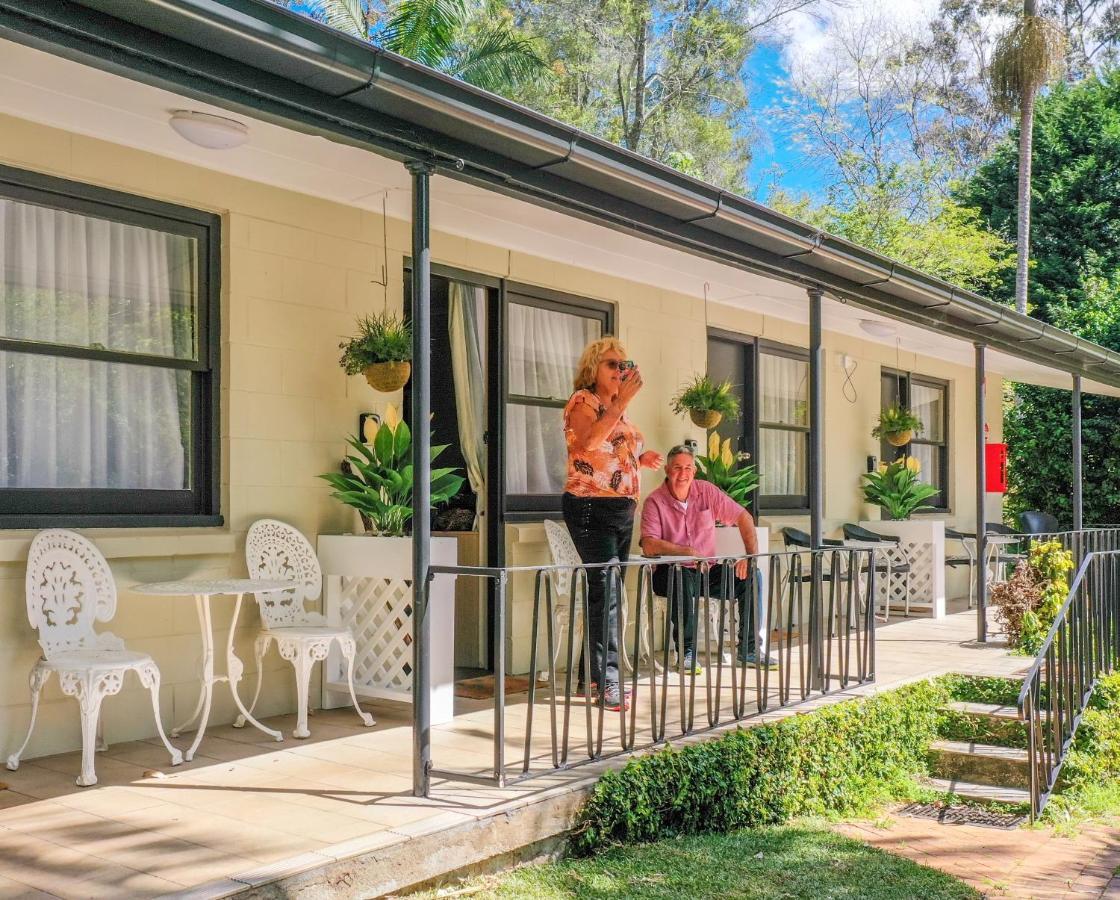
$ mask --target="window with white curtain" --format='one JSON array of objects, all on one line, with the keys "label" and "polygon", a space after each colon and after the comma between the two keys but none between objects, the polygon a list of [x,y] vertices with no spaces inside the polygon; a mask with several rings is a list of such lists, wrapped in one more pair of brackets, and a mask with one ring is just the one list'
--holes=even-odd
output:
[{"label": "window with white curtain", "polygon": [[948,508],[948,475],[949,453],[947,432],[948,428],[948,384],[940,380],[892,369],[883,369],[881,375],[881,401],[883,406],[899,405],[908,406],[923,424],[922,430],[914,434],[910,443],[903,447],[895,447],[881,440],[881,459],[889,461],[908,455],[914,457],[920,465],[920,480],[938,488],[939,493],[926,501],[930,507],[943,510]]},{"label": "window with white curtain", "polygon": [[566,480],[566,447],[562,425],[562,412],[572,392],[572,384],[579,358],[586,344],[608,333],[610,307],[573,298],[569,302],[550,294],[548,299],[507,289],[506,324],[507,397],[506,410],[505,486],[508,509],[517,512],[553,512],[559,509],[559,498]]},{"label": "window with white curtain", "polygon": [[209,295],[217,283],[218,219],[212,215],[6,169],[0,171],[0,525],[20,527],[50,524],[204,524],[216,521],[214,397],[215,305]]},{"label": "window with white curtain", "polygon": [[803,509],[808,507],[808,456],[809,442],[808,359],[804,351],[767,345],[760,347],[758,357],[758,466],[760,477],[760,503],[763,510]]}]

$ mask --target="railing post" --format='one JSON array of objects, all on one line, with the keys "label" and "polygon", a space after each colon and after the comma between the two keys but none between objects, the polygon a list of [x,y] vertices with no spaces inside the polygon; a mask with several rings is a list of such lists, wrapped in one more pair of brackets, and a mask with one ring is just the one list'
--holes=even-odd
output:
[{"label": "railing post", "polygon": [[823,293],[819,287],[808,288],[809,304],[809,468],[808,478],[810,515],[810,532],[812,549],[816,550],[821,545],[823,526],[823,359],[822,301]]},{"label": "railing post", "polygon": [[1082,387],[1081,376],[1074,374],[1071,406],[1072,470],[1072,520],[1074,531],[1080,531],[1083,527],[1083,494],[1082,471]]},{"label": "railing post", "polygon": [[414,761],[413,772],[413,795],[423,797],[429,796],[431,760],[430,733],[430,641],[431,625],[428,611],[430,552],[431,471],[430,448],[430,225],[430,177],[434,168],[428,161],[411,160],[405,164],[412,177],[412,244],[411,311],[412,343],[411,415],[413,481],[412,518],[413,654],[413,685],[412,694]]},{"label": "railing post", "polygon": [[977,563],[975,572],[977,604],[977,640],[984,643],[987,639],[986,619],[987,599],[986,518],[985,507],[986,483],[985,426],[985,345],[976,342],[975,347],[975,430],[976,468],[976,543]]}]

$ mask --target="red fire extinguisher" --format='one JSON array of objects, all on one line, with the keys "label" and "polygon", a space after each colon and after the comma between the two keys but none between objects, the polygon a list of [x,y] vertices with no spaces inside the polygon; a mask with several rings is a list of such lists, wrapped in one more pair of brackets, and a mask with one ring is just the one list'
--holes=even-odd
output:
[{"label": "red fire extinguisher", "polygon": [[[1008,456],[1007,443],[989,443],[985,442],[985,470],[986,478],[985,491],[991,493],[1006,493],[1008,486],[1008,474],[1007,470]],[[985,424],[985,437],[989,428]]]}]

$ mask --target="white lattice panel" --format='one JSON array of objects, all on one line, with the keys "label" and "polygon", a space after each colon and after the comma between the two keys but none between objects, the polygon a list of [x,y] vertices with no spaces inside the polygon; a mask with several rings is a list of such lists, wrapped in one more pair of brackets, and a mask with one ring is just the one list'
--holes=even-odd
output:
[{"label": "white lattice panel", "polygon": [[[411,577],[411,544],[408,538],[377,538],[357,535],[323,536],[318,539],[318,553],[325,577],[324,611],[330,624],[347,626],[354,635],[356,645],[354,683],[358,696],[411,702],[413,675],[413,597]],[[430,617],[432,624],[431,659],[432,689],[431,707],[433,724],[452,719],[453,691],[454,579],[442,576],[432,580]],[[339,686],[345,682],[344,659],[333,649],[324,669],[324,706],[345,705]],[[454,565],[456,561],[456,541],[452,538],[434,538],[431,544],[432,564]]]},{"label": "white lattice panel", "polygon": [[[872,531],[899,536],[899,544],[880,554],[880,560],[888,559],[895,564],[910,562],[909,592],[911,608],[928,609],[937,618],[945,615],[944,522],[937,520],[920,520],[861,522],[862,526]],[[905,608],[907,586],[905,574],[894,574],[890,580],[889,599],[892,608]]]}]

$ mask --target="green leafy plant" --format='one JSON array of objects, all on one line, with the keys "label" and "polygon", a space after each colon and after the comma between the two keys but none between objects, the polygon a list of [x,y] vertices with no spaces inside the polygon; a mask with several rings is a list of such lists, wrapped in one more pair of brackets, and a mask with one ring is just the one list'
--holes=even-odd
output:
[{"label": "green leafy plant", "polygon": [[727,381],[716,383],[706,375],[696,375],[680,389],[671,402],[673,413],[680,414],[696,411],[717,413],[732,419],[738,419],[740,412],[739,400],[731,392],[731,384]]},{"label": "green leafy plant", "polygon": [[1034,655],[1039,651],[1056,615],[1069,595],[1068,575],[1073,569],[1073,555],[1063,548],[1059,540],[1043,541],[1032,541],[1027,559],[1020,562],[1011,578],[994,586],[991,592],[991,601],[997,620],[1007,633],[1009,644],[1024,653]]},{"label": "green leafy plant", "polygon": [[755,465],[745,465],[745,455],[733,453],[730,440],[726,439],[721,443],[719,434],[713,431],[709,436],[707,456],[696,456],[697,478],[710,482],[725,492],[741,505],[746,507],[748,495],[759,487],[759,478]]},{"label": "green leafy plant", "polygon": [[907,432],[920,432],[924,427],[922,422],[909,408],[901,406],[889,406],[881,409],[878,421],[871,433],[874,438],[881,439]]},{"label": "green leafy plant", "polygon": [[920,465],[915,457],[906,457],[890,463],[881,463],[876,471],[863,474],[863,496],[867,502],[879,505],[885,509],[893,520],[906,520],[915,512],[934,508],[923,502],[938,493],[938,489],[919,480]]},{"label": "green leafy plant", "polygon": [[378,363],[411,361],[412,347],[411,325],[395,315],[387,312],[379,314],[360,317],[357,321],[359,331],[356,336],[338,344],[341,351],[340,364],[348,375],[359,374],[369,366]]},{"label": "green leafy plant", "polygon": [[[383,536],[401,536],[406,533],[412,516],[413,472],[411,461],[412,437],[407,424],[399,420],[395,409],[391,406],[369,445],[354,436],[347,441],[355,452],[346,456],[343,471],[325,473],[319,476],[335,488],[331,496],[358,510],[368,530]],[[431,499],[433,508],[455,496],[465,482],[455,468],[432,468],[431,473]],[[448,445],[431,446],[431,458],[433,462]]]}]

